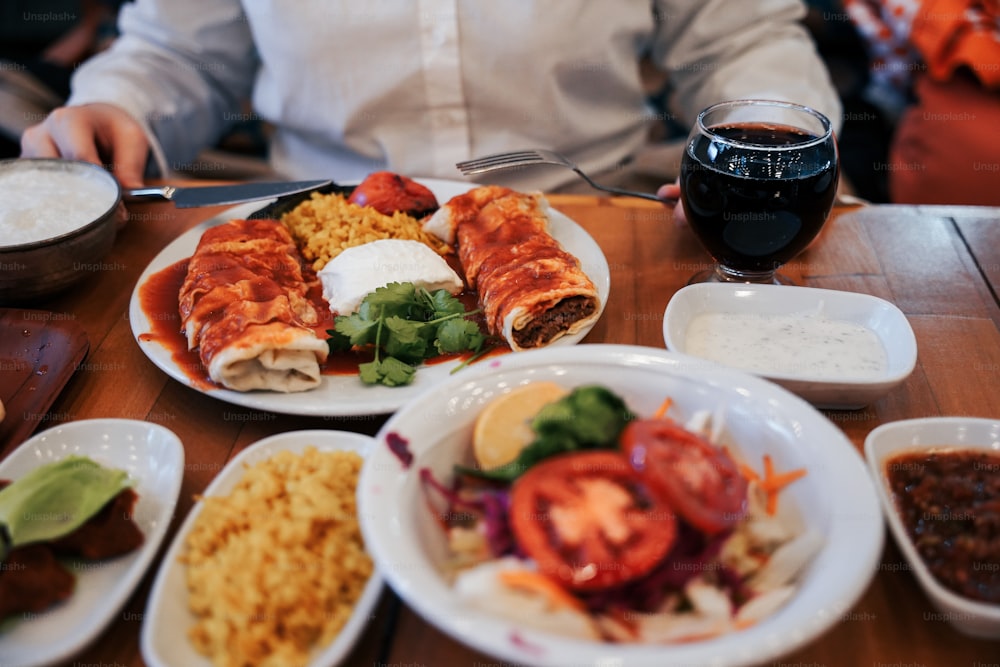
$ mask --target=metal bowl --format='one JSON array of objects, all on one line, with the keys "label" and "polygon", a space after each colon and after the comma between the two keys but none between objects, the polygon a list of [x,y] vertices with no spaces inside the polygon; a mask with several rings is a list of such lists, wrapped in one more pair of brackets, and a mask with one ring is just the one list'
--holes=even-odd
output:
[{"label": "metal bowl", "polygon": [[[73,285],[93,273],[112,246],[120,223],[125,220],[121,188],[112,175],[98,165],[72,160],[40,158],[0,160],[0,304],[11,305],[33,301],[56,293]],[[41,210],[51,202],[54,210],[68,206],[67,198],[75,195],[87,206],[69,206],[68,223],[48,238],[45,232],[36,232],[34,238],[24,231],[23,223],[31,224],[33,215],[42,216]],[[39,191],[39,203],[27,208],[23,207],[25,184]],[[18,194],[22,195],[20,204],[14,202]]]}]

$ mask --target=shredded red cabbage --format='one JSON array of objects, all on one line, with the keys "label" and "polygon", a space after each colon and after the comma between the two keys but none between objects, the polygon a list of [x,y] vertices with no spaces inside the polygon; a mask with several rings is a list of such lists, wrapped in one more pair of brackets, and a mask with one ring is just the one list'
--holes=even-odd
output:
[{"label": "shredded red cabbage", "polygon": [[508,555],[516,555],[523,558],[524,554],[519,550],[508,521],[510,500],[509,492],[505,490],[490,490],[482,495],[483,519],[486,531],[486,537],[492,553],[497,557]]},{"label": "shredded red cabbage", "polygon": [[685,522],[679,521],[677,539],[672,549],[656,568],[643,577],[629,582],[618,588],[579,595],[588,609],[594,612],[602,612],[614,608],[649,613],[657,611],[671,593],[679,591],[692,579],[707,572],[718,572],[723,566],[716,560],[729,533],[707,536]]},{"label": "shredded red cabbage", "polygon": [[443,496],[449,506],[473,509],[474,505],[469,502],[464,500],[459,496],[457,488],[449,488],[435,478],[433,473],[428,467],[424,467],[419,470],[420,478],[422,483],[429,486]]},{"label": "shredded red cabbage", "polygon": [[392,431],[386,434],[386,443],[390,450],[399,460],[406,469],[411,466],[414,458],[412,453],[409,449],[409,441],[394,431]]},{"label": "shredded red cabbage", "polygon": [[480,517],[484,525],[487,542],[494,557],[499,557],[512,554],[523,557],[523,553],[519,551],[508,521],[510,499],[508,490],[504,487],[495,487],[487,486],[475,489],[474,497],[463,497],[460,492],[464,490],[461,485],[461,478],[457,478],[453,487],[449,488],[435,478],[433,473],[428,467],[420,468],[420,478],[427,488],[432,489],[442,496],[450,508],[474,512]]}]

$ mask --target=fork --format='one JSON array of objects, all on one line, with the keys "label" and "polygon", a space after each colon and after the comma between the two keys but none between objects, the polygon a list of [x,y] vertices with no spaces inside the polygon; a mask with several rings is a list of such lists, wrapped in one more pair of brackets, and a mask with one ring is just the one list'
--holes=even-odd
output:
[{"label": "fork", "polygon": [[615,194],[642,198],[663,203],[670,201],[659,198],[655,194],[632,191],[599,184],[594,181],[576,165],[561,154],[552,151],[541,149],[529,149],[495,154],[457,163],[456,166],[465,176],[537,164],[551,164],[563,166],[573,170],[593,188]]}]

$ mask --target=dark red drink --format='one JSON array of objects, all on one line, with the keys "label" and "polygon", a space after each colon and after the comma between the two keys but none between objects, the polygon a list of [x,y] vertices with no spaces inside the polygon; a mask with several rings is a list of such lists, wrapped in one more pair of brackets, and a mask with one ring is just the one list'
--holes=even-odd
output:
[{"label": "dark red drink", "polygon": [[836,146],[832,136],[824,138],[790,126],[757,122],[719,125],[692,136],[681,164],[681,186],[684,210],[691,227],[708,251],[727,273],[750,276],[769,274],[803,250],[819,233],[830,211],[837,187],[838,175]]}]

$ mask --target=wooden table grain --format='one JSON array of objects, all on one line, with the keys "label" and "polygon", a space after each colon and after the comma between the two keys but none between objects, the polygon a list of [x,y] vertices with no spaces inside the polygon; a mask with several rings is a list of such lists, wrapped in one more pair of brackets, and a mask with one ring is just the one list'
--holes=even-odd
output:
[{"label": "wooden table grain", "polygon": [[[894,420],[939,415],[970,415],[1000,419],[1000,209],[961,207],[872,206],[837,208],[818,240],[782,271],[800,284],[871,294],[894,302],[906,315],[916,335],[920,359],[907,381],[878,402],[856,411],[828,411],[824,413],[860,451],[867,434],[878,425]],[[78,285],[59,296],[31,305],[73,320],[90,336],[90,353],[46,414],[7,416],[36,421],[38,430],[81,418],[122,417],[156,422],[176,432],[186,447],[186,466],[180,500],[160,556],[193,504],[192,499],[237,452],[258,439],[282,431],[310,428],[340,429],[375,434],[385,417],[322,419],[264,413],[213,400],[169,378],[146,358],[134,340],[128,317],[129,300],[139,274],[167,243],[199,222],[223,212],[223,208],[176,210],[169,204],[133,205],[129,224],[121,230],[111,253]],[[645,200],[577,195],[551,195],[550,203],[583,226],[603,249],[611,269],[611,291],[605,312],[585,342],[635,344],[663,348],[662,319],[667,300],[697,271],[708,267],[710,261],[689,229],[674,224],[670,210]],[[827,634],[771,665],[886,666],[898,664],[928,667],[1000,663],[1000,643],[971,639],[957,633],[924,595],[888,533],[882,559],[864,596]],[[498,666],[504,663],[466,648],[426,623],[387,589],[347,665]],[[138,642],[149,588],[159,562],[158,557],[132,597],[110,626],[68,665],[144,665]],[[0,457],[20,443],[0,442]]]}]

